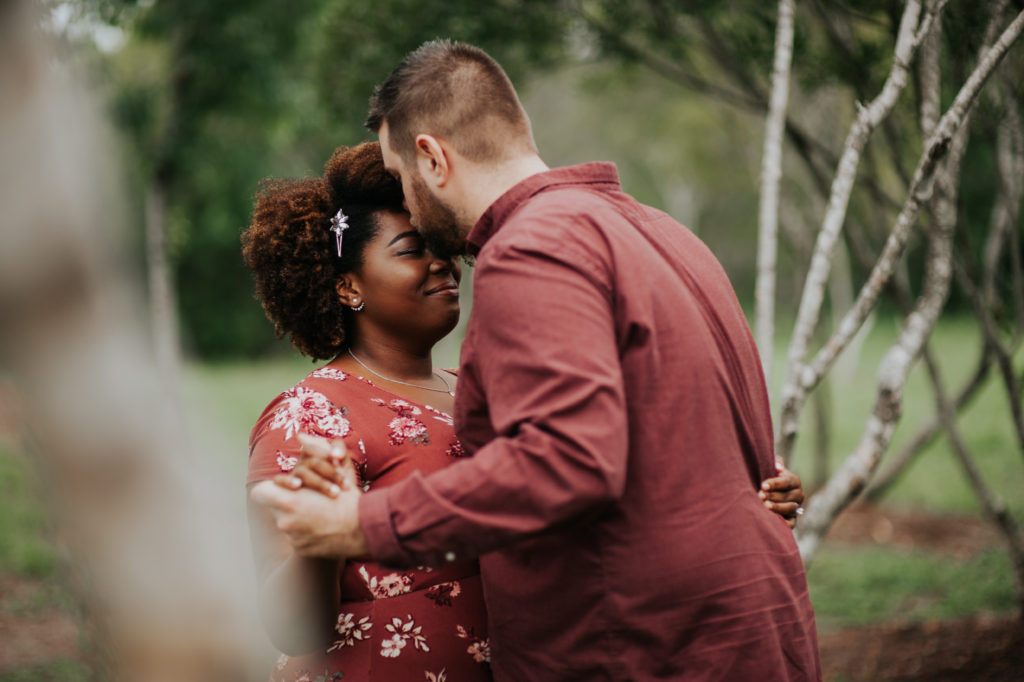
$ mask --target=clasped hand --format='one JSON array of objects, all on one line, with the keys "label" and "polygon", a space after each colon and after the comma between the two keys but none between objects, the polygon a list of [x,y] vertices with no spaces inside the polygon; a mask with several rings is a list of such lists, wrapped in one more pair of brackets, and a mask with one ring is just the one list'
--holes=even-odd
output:
[{"label": "clasped hand", "polygon": [[800,479],[791,471],[786,468],[781,460],[776,459],[777,476],[765,480],[762,484],[759,496],[766,508],[782,516],[790,528],[794,528],[801,513],[805,496]]},{"label": "clasped hand", "polygon": [[299,462],[291,472],[277,476],[271,481],[263,481],[252,488],[250,496],[253,501],[268,508],[272,514],[277,527],[287,537],[298,555],[340,559],[368,554],[369,549],[359,524],[358,507],[361,492],[353,464],[342,441],[333,441],[304,434],[297,434],[302,446]]}]

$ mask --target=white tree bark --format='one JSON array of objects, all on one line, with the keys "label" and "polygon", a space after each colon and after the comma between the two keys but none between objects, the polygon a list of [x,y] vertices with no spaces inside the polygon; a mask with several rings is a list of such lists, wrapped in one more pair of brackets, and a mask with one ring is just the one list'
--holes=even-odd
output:
[{"label": "white tree bark", "polygon": [[859,294],[854,306],[843,318],[834,334],[807,366],[800,363],[796,353],[791,354],[780,427],[780,438],[785,447],[780,449],[786,454],[790,451],[797,429],[800,410],[806,395],[829,369],[873,308],[882,290],[895,270],[922,206],[930,195],[937,165],[947,152],[954,135],[960,128],[967,112],[975,101],[981,89],[1024,28],[1024,11],[1016,16],[992,47],[984,52],[977,66],[960,90],[950,108],[940,120],[933,135],[928,141],[915,171],[907,199],[877,263]]},{"label": "white tree bark", "polygon": [[766,382],[770,386],[773,359],[774,313],[776,282],[780,183],[782,172],[782,145],[785,128],[794,32],[794,0],[779,0],[773,67],[771,80],[772,86],[765,128],[765,138],[762,162],[759,213],[757,275],[755,290],[756,308],[756,335]]},{"label": "white tree bark", "polygon": [[811,497],[797,534],[802,558],[809,563],[834,519],[861,491],[873,473],[882,454],[887,448],[901,414],[902,392],[911,368],[929,335],[947,298],[952,277],[952,238],[956,223],[956,183],[959,177],[959,168],[967,138],[967,127],[962,127],[954,145],[959,148],[950,155],[935,194],[935,225],[930,233],[928,261],[923,292],[916,308],[907,319],[898,340],[883,359],[879,372],[879,388],[874,409],[858,445],[823,490]]},{"label": "white tree bark", "polygon": [[[909,231],[923,198],[919,194],[927,175],[935,175],[934,213],[935,224],[929,236],[929,248],[923,292],[915,309],[908,317],[897,341],[884,358],[879,371],[879,388],[874,409],[857,446],[825,488],[809,500],[806,513],[797,534],[801,553],[807,563],[811,560],[835,517],[858,495],[870,478],[889,442],[900,416],[902,391],[911,367],[922,348],[946,300],[953,271],[952,238],[957,219],[956,200],[961,163],[967,143],[971,108],[982,85],[1024,27],[1024,11],[1010,25],[991,49],[983,49],[981,62],[946,114],[940,120],[914,177],[910,195],[893,231],[894,236],[902,229]],[[891,236],[878,264],[891,272],[902,249],[890,249],[895,239]],[[950,152],[939,170],[934,172],[937,159],[948,146]],[[880,280],[870,292],[876,297],[885,280]],[[835,350],[831,341],[825,348]],[[877,266],[869,282],[876,278]],[[864,303],[859,299],[854,311]],[[845,320],[839,331],[849,326]],[[930,164],[931,170],[921,173]]]},{"label": "white tree bark", "polygon": [[873,129],[890,113],[906,83],[909,65],[923,35],[929,30],[937,9],[930,7],[918,27],[921,3],[911,0],[907,4],[900,23],[891,71],[879,95],[867,107],[859,106],[857,118],[849,131],[833,182],[826,211],[804,287],[787,358],[787,370],[782,392],[782,409],[777,437],[776,453],[786,461],[791,454],[798,428],[798,419],[807,391],[801,387],[801,373],[810,340],[818,323],[836,243],[846,215],[849,198],[854,186],[861,153]]}]

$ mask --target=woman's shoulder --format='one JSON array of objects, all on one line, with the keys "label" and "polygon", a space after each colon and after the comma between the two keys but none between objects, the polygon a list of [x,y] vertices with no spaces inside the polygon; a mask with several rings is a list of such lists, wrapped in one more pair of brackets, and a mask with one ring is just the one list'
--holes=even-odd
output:
[{"label": "woman's shoulder", "polygon": [[280,393],[271,400],[257,420],[250,434],[250,479],[254,476],[254,470],[260,470],[262,474],[286,472],[294,466],[300,446],[296,435],[301,432],[332,439],[347,438],[353,433],[353,413],[360,414],[360,406],[372,406],[365,384],[344,371],[325,366],[314,370],[296,384]]}]

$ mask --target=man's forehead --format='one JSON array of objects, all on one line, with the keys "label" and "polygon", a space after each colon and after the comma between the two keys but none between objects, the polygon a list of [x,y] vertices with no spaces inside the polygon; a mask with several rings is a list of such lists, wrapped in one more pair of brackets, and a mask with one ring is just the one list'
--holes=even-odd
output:
[{"label": "man's forehead", "polygon": [[395,162],[397,159],[390,149],[387,126],[387,122],[383,122],[378,131],[378,136],[385,168],[389,172],[395,173],[399,170]]}]

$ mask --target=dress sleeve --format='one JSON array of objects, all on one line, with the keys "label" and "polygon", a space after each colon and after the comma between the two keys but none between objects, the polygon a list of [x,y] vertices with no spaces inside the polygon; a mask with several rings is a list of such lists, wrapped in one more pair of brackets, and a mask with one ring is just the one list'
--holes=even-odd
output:
[{"label": "dress sleeve", "polygon": [[429,476],[415,475],[387,490],[365,495],[360,504],[361,524],[376,559],[397,565],[434,564],[480,554],[574,520],[581,514],[621,497],[625,484],[628,441],[623,379],[618,355],[610,270],[592,251],[554,238],[527,246],[496,245],[477,263],[471,328],[472,362],[463,366],[462,383],[483,387],[493,430],[498,435],[475,452],[474,456]]},{"label": "dress sleeve", "polygon": [[294,468],[298,460],[300,446],[296,438],[286,438],[287,430],[272,427],[276,416],[282,406],[283,394],[269,404],[255,424],[250,435],[248,470],[246,484],[251,484],[271,478],[278,474],[287,472]]}]

